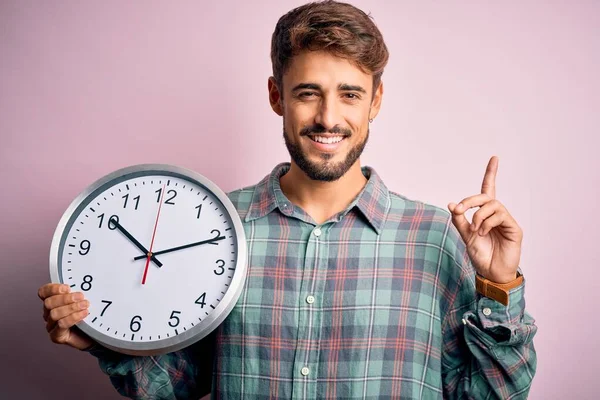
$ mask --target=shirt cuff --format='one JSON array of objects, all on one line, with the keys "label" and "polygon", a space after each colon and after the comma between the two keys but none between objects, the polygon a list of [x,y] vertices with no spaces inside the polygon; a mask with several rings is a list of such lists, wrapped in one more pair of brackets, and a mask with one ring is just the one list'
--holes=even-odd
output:
[{"label": "shirt cuff", "polygon": [[92,355],[97,358],[105,357],[113,352],[97,343],[94,343],[94,344],[86,349],[81,350],[82,352],[86,352]]},{"label": "shirt cuff", "polygon": [[514,288],[509,291],[509,304],[506,306],[492,299],[485,297],[481,294],[477,294],[477,308],[476,312],[481,329],[487,333],[498,342],[511,342],[519,340],[518,333],[522,325],[525,311],[525,301],[524,294],[525,284],[524,283]]}]

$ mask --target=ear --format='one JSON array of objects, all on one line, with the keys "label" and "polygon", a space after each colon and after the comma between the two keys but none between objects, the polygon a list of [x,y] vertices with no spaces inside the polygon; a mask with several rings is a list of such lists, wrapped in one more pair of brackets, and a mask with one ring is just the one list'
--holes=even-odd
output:
[{"label": "ear", "polygon": [[268,84],[269,100],[271,106],[274,112],[280,116],[283,116],[282,97],[281,93],[276,83],[275,78],[271,76],[268,80]]},{"label": "ear", "polygon": [[376,90],[372,101],[370,110],[369,119],[374,119],[378,114],[381,106],[384,89],[383,81],[380,81],[378,88]]}]

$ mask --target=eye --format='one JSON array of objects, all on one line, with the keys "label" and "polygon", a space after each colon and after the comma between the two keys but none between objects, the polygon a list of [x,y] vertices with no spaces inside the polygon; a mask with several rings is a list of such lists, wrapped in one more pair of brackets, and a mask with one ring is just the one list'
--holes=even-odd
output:
[{"label": "eye", "polygon": [[298,97],[303,98],[310,98],[316,96],[316,93],[314,92],[300,92],[298,95]]},{"label": "eye", "polygon": [[352,100],[356,100],[360,99],[360,96],[355,93],[346,93],[344,94],[345,98]]}]

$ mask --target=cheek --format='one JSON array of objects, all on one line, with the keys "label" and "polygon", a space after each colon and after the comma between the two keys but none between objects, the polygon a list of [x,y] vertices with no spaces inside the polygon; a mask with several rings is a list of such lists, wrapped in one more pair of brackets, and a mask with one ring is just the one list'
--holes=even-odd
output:
[{"label": "cheek", "polygon": [[306,126],[311,125],[314,120],[314,116],[307,107],[301,107],[298,106],[294,107],[286,107],[284,110],[284,126],[286,130],[291,133],[295,133],[299,131]]}]

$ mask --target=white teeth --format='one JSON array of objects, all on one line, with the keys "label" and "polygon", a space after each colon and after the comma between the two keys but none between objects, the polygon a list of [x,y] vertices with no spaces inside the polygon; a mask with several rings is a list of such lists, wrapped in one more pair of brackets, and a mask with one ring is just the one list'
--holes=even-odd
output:
[{"label": "white teeth", "polygon": [[345,137],[340,136],[330,137],[316,136],[312,136],[312,139],[317,142],[327,144],[331,144],[340,142]]}]

